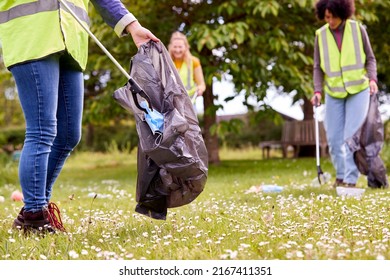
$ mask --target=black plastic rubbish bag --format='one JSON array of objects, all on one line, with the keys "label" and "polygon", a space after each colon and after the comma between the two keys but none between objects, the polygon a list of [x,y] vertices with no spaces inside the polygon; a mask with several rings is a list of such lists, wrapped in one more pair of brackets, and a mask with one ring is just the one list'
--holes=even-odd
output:
[{"label": "black plastic rubbish bag", "polygon": [[347,140],[347,144],[354,154],[354,159],[360,173],[367,176],[368,186],[372,188],[388,188],[388,181],[386,173],[387,173],[386,168],[380,156],[380,152],[383,146],[384,140],[384,128],[378,107],[379,105],[378,99],[376,93],[370,96],[370,103],[368,113],[365,121],[361,128],[349,139]]},{"label": "black plastic rubbish bag", "polygon": [[135,211],[156,219],[166,219],[167,209],[188,204],[194,200],[203,190],[206,183],[208,172],[208,155],[194,108],[167,50],[163,44],[150,41],[140,47],[137,54],[132,58],[131,63],[130,75],[149,98],[151,108],[163,114],[164,122],[162,134],[152,132],[145,120],[144,113],[140,108],[138,103],[142,102],[142,94],[138,96],[133,92],[140,91],[129,82],[123,87],[115,91],[113,97],[125,109],[134,114],[136,122],[136,127],[139,138],[137,162],[137,168],[138,172],[136,194],[137,205]]}]

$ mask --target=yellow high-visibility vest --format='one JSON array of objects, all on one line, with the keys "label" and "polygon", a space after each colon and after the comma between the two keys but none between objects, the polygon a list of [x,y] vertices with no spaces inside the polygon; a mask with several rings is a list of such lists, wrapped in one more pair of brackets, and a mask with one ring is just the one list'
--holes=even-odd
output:
[{"label": "yellow high-visibility vest", "polygon": [[197,88],[194,80],[194,76],[193,61],[191,60],[189,67],[185,61],[184,60],[179,71],[179,75],[186,89],[189,96],[192,97],[195,93]]},{"label": "yellow high-visibility vest", "polygon": [[[88,34],[62,5],[58,0],[2,0],[0,3],[0,39],[2,44],[4,64],[8,67],[16,64],[39,59],[54,53],[66,50],[78,63],[83,71],[86,67],[88,55]],[[89,0],[66,0],[68,5],[78,16],[83,21],[88,25],[89,21],[87,12]]]},{"label": "yellow high-visibility vest", "polygon": [[344,98],[349,94],[355,94],[364,90],[369,86],[369,82],[365,66],[366,59],[366,55],[364,51],[361,32],[359,24],[355,21],[351,20],[347,20],[345,24],[345,28],[343,37],[341,53],[339,49],[338,50],[337,44],[331,32],[328,24],[317,30],[316,34],[318,37],[320,56],[320,65],[325,75],[324,78],[324,91],[331,96],[337,98]]}]

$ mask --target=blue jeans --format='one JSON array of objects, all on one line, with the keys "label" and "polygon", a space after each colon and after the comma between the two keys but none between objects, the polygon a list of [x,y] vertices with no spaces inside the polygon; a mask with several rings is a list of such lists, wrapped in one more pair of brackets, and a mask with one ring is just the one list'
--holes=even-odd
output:
[{"label": "blue jeans", "polygon": [[359,176],[359,171],[354,161],[353,154],[347,146],[345,142],[346,140],[354,135],[363,124],[368,112],[370,93],[368,88],[360,93],[350,95],[346,98],[341,99],[332,97],[326,94],[325,99],[325,115],[324,126],[325,126],[329,150],[333,165],[336,171],[336,178],[343,180],[345,183],[356,184]]},{"label": "blue jeans", "polygon": [[36,61],[29,62],[9,67],[16,82],[20,100],[26,123],[26,130],[25,139],[19,163],[19,178],[24,198],[25,211],[37,212],[47,205],[51,197],[53,185],[70,153],[79,142],[81,137],[82,112],[83,108],[83,74],[69,55],[57,53]]}]

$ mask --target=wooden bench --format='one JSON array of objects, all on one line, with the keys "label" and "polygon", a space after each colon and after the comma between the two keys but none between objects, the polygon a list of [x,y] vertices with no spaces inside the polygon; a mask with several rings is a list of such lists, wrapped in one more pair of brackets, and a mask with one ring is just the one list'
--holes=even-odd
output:
[{"label": "wooden bench", "polygon": [[[313,118],[312,120],[294,121],[285,121],[283,126],[281,143],[282,145],[283,156],[287,158],[287,150],[290,145],[294,148],[294,157],[298,157],[299,151],[301,146],[316,146],[315,131],[315,122]],[[327,155],[327,148],[328,146],[326,138],[326,133],[324,127],[323,122],[319,122],[319,139],[320,155],[325,156]]]},{"label": "wooden bench", "polygon": [[[259,146],[262,150],[263,158],[270,158],[270,150],[275,149],[281,149],[284,158],[286,158],[288,154],[289,149],[293,149],[294,157],[298,157],[301,146],[316,146],[315,135],[315,125],[314,120],[292,121],[285,121],[282,128],[282,135],[281,140],[277,140],[265,141],[259,143]],[[319,137],[320,155],[325,156],[328,154],[327,151],[328,146],[324,127],[323,122],[319,122]]]},{"label": "wooden bench", "polygon": [[263,141],[259,143],[259,147],[262,149],[262,157],[263,159],[268,158],[270,158],[270,151],[273,149],[282,149],[282,142],[277,140],[273,140],[269,141]]}]

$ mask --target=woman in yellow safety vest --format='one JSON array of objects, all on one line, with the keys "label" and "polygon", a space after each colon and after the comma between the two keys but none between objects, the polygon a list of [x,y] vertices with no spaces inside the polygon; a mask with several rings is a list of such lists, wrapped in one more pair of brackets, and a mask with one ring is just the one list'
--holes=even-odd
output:
[{"label": "woman in yellow safety vest", "polygon": [[353,0],[319,0],[316,4],[316,15],[321,20],[325,20],[326,24],[316,31],[315,42],[313,77],[314,83],[314,94],[311,100],[314,105],[318,105],[324,95],[325,101],[325,116],[324,123],[331,157],[336,173],[335,187],[355,187],[359,176],[359,171],[354,161],[353,154],[347,146],[345,141],[354,135],[362,125],[367,115],[370,95],[378,92],[377,79],[376,60],[366,31],[362,25],[351,19],[355,8]]},{"label": "woman in yellow safety vest", "polygon": [[[88,49],[88,34],[72,16],[66,6],[74,12],[85,24],[89,24],[88,11],[89,0],[2,0],[0,4],[0,38],[4,64],[11,71],[16,83],[26,123],[26,134],[19,165],[19,177],[23,195],[24,205],[12,226],[25,232],[43,233],[65,230],[62,224],[57,206],[50,201],[53,185],[70,153],[79,142],[81,135],[84,84],[82,71],[86,68]],[[114,30],[119,37],[130,33],[134,42],[138,46],[151,39],[159,41],[150,31],[142,27],[135,18],[123,5],[120,0],[90,0],[105,20]]]},{"label": "woman in yellow safety vest", "polygon": [[172,34],[168,48],[169,52],[184,85],[191,99],[195,100],[196,96],[202,96],[206,88],[202,68],[199,59],[191,54],[189,45],[188,41],[186,37],[183,33],[177,31]]}]

